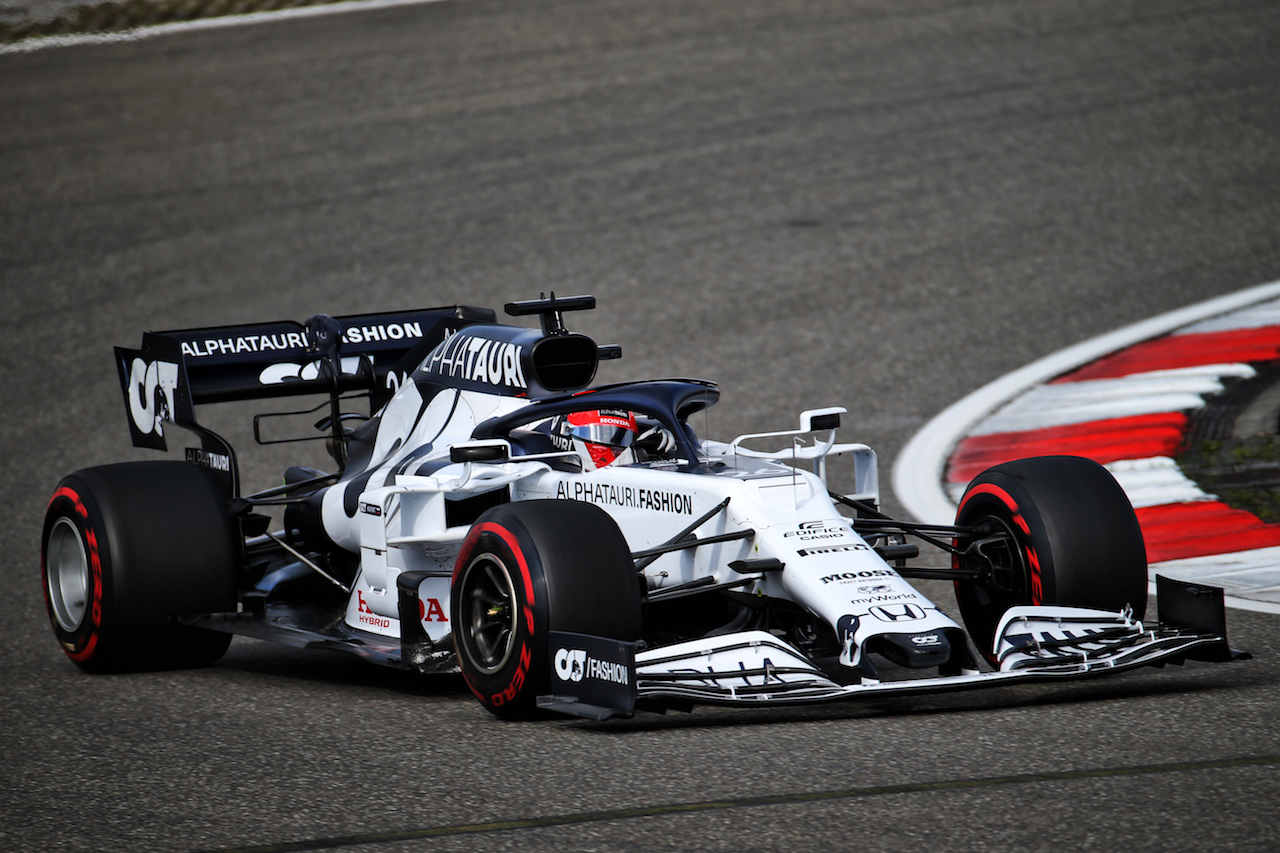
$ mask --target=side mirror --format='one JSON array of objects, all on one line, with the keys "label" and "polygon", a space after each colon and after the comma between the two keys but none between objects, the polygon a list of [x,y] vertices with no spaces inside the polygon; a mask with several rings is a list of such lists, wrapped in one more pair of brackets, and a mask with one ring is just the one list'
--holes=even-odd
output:
[{"label": "side mirror", "polygon": [[450,460],[455,463],[478,462],[507,462],[510,457],[510,446],[505,440],[489,440],[455,444],[450,449]]},{"label": "side mirror", "polygon": [[843,407],[832,407],[816,410],[807,410],[801,413],[800,420],[800,432],[808,432],[824,430],[831,430],[841,427],[841,415],[848,410]]}]

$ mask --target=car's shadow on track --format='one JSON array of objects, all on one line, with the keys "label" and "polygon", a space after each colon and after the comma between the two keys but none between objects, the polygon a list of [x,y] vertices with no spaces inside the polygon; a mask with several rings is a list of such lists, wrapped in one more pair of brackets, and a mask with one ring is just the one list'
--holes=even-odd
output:
[{"label": "car's shadow on track", "polygon": [[474,701],[461,675],[457,673],[425,675],[415,672],[372,664],[347,653],[322,650],[293,650],[274,645],[251,642],[236,642],[226,656],[213,667],[213,671],[281,679],[286,679],[336,687],[346,687],[438,698],[464,698]]}]

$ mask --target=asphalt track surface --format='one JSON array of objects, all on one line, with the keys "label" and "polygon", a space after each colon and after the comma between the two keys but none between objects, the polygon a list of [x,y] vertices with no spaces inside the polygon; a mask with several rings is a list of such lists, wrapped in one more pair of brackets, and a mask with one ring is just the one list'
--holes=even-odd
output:
[{"label": "asphalt track surface", "polygon": [[[1280,7],[1270,2],[564,2],[448,2],[0,56],[0,288],[3,294],[0,656],[0,848],[7,850],[538,850],[1275,849],[1280,843],[1280,621],[1266,614],[1231,612],[1231,640],[1256,658],[1228,666],[1194,665],[1111,679],[810,708],[749,711],[713,709],[600,724],[568,720],[515,725],[489,719],[455,678],[419,679],[336,656],[237,640],[221,664],[201,671],[105,677],[80,675],[52,640],[38,586],[39,524],[59,476],[81,466],[143,456],[130,448],[110,347],[136,344],[143,330],[467,302],[491,306],[544,291],[595,293],[601,308],[572,325],[626,351],[601,379],[693,374],[719,380],[724,395],[704,431],[717,437],[790,426],[801,407],[848,404],[847,433],[879,448],[885,484],[897,451],[928,418],[971,390],[1049,352],[1155,314],[1280,277]],[[247,484],[270,485],[290,457],[250,454],[245,411],[210,417],[243,451]],[[946,606],[947,587],[925,585]]]}]

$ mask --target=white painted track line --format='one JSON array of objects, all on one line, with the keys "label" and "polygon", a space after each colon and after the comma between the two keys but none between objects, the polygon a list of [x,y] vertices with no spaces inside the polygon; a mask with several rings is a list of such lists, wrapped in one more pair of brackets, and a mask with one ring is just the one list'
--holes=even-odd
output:
[{"label": "white painted track line", "polygon": [[247,26],[283,20],[312,18],[397,7],[440,3],[446,0],[347,0],[340,2],[269,11],[204,18],[196,20],[167,23],[116,32],[87,34],[73,34],[32,38],[0,46],[0,55],[10,53],[28,53],[46,49],[137,41],[177,33]]},{"label": "white painted track line", "polygon": [[917,520],[933,523],[952,523],[957,506],[946,493],[943,478],[946,462],[953,449],[984,418],[1032,386],[1074,369],[1112,352],[1185,326],[1280,296],[1280,282],[1273,282],[1197,304],[1142,321],[1051,354],[992,382],[946,408],[925,425],[904,447],[893,466],[892,485],[897,498]]}]

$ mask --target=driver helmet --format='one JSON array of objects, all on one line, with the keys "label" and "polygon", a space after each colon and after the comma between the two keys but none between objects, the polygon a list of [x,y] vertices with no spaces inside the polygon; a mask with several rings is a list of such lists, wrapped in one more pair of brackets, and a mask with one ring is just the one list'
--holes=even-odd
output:
[{"label": "driver helmet", "polygon": [[621,410],[602,409],[570,413],[563,418],[560,425],[560,433],[572,440],[573,448],[581,456],[586,470],[594,470],[606,467],[617,461],[631,446],[639,431],[636,419],[632,412]]}]

